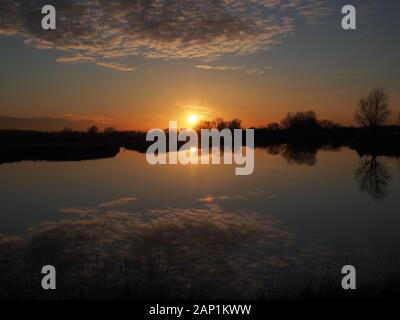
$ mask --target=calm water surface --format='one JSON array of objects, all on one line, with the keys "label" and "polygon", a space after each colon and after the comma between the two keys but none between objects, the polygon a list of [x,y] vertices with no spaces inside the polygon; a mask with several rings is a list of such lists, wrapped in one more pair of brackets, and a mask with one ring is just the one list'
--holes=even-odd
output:
[{"label": "calm water surface", "polygon": [[148,288],[161,283],[178,287],[180,291],[211,288],[217,297],[254,296],[266,289],[301,286],[315,278],[321,279],[327,274],[340,272],[341,266],[347,263],[356,265],[360,272],[360,279],[368,280],[396,268],[400,250],[400,174],[400,160],[395,158],[375,157],[360,158],[353,150],[319,151],[316,157],[292,154],[286,150],[277,155],[272,150],[255,149],[255,173],[250,176],[235,176],[233,165],[150,166],[146,162],[144,154],[122,150],[116,158],[81,162],[24,162],[0,165],[0,248],[3,260],[15,254],[15,268],[26,268],[26,251],[35,252],[41,262],[56,264],[62,273],[79,276],[91,281],[85,266],[95,263],[104,278],[104,283],[132,282]]}]

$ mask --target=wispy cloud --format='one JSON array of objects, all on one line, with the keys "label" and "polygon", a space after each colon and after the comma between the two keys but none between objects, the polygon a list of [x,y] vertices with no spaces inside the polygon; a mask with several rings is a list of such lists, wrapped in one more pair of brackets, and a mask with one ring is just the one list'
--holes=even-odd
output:
[{"label": "wispy cloud", "polygon": [[78,114],[74,114],[68,113],[62,115],[61,118],[72,121],[91,121],[96,123],[101,124],[109,125],[114,123],[115,119],[111,117],[107,117],[102,115],[89,113]]},{"label": "wispy cloud", "polygon": [[124,64],[111,61],[99,61],[97,57],[92,56],[88,56],[84,54],[80,54],[82,55],[70,55],[58,57],[56,61],[62,63],[69,63],[73,64],[89,62],[94,63],[99,66],[112,69],[119,71],[134,71],[135,69],[134,67],[130,66]]},{"label": "wispy cloud", "polygon": [[262,1],[246,0],[206,0],[202,1],[180,0],[170,0],[128,1],[124,0],[108,1],[89,0],[85,1],[75,0],[68,1],[60,0],[51,1],[57,10],[57,30],[49,31],[42,30],[40,22],[42,18],[41,8],[48,1],[40,0],[2,0],[0,6],[0,35],[7,36],[13,35],[22,37],[26,44],[41,49],[55,49],[64,53],[57,61],[65,63],[78,63],[87,62],[122,71],[131,71],[135,68],[121,63],[122,59],[129,56],[138,56],[167,59],[180,58],[201,58],[209,61],[227,54],[240,55],[248,55],[271,47],[281,42],[283,38],[294,31],[297,17],[303,17],[310,21],[325,15],[330,11],[326,1],[308,0],[266,0]]},{"label": "wispy cloud", "polygon": [[260,197],[268,199],[275,199],[275,196],[269,194],[263,190],[251,190],[243,194],[229,195],[208,195],[204,197],[197,199],[197,201],[202,202],[209,204],[213,203],[216,201],[220,201],[241,200],[245,200],[256,197]]},{"label": "wispy cloud", "polygon": [[198,69],[209,71],[239,71],[243,72],[248,75],[260,75],[264,74],[267,70],[272,70],[272,67],[254,68],[250,68],[242,66],[241,66],[219,65],[215,66],[207,64],[203,64],[194,66]]},{"label": "wispy cloud", "polygon": [[220,66],[204,65],[196,65],[195,67],[198,69],[208,70],[225,71],[232,71],[241,70],[244,68],[241,66],[223,66],[225,65]]},{"label": "wispy cloud", "polygon": [[96,65],[101,66],[107,68],[113,69],[119,71],[125,71],[125,72],[129,71],[133,71],[136,69],[133,67],[127,66],[122,64],[110,62],[96,62]]},{"label": "wispy cloud", "polygon": [[272,70],[272,67],[265,67],[263,68],[249,68],[245,69],[245,73],[249,75],[261,75],[265,73],[266,71],[271,70]]},{"label": "wispy cloud", "polygon": [[57,62],[66,63],[79,63],[88,62],[92,62],[96,60],[94,57],[89,57],[82,55],[79,56],[77,55],[73,56],[62,56],[56,59]]}]

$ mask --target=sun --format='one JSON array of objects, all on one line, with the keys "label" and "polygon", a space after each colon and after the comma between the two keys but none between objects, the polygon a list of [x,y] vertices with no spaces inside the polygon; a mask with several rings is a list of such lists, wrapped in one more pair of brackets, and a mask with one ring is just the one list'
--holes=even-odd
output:
[{"label": "sun", "polygon": [[192,126],[196,124],[198,121],[199,120],[197,115],[193,114],[190,114],[187,119],[188,124]]}]

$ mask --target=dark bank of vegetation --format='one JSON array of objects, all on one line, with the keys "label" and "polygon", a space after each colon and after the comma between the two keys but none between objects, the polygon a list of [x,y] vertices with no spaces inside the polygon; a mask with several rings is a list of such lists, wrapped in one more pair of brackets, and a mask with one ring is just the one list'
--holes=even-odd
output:
[{"label": "dark bank of vegetation", "polygon": [[373,155],[396,156],[400,156],[400,146],[399,142],[400,134],[400,126],[386,126],[390,113],[388,105],[388,97],[384,90],[380,87],[373,89],[368,96],[360,99],[359,104],[355,112],[355,121],[362,127],[345,127],[327,120],[318,120],[316,115],[313,111],[290,113],[279,123],[271,123],[265,128],[257,130],[256,141],[256,145],[283,144],[291,144],[299,146],[313,146],[320,147],[324,146],[343,147],[349,147],[355,150],[361,155],[369,154]]},{"label": "dark bank of vegetation", "polygon": [[[146,139],[146,132],[100,132],[95,133],[75,132],[49,132],[0,130],[0,163],[23,161],[24,160],[73,161],[97,159],[115,157],[121,148],[132,150],[144,153],[150,144]],[[268,148],[279,145],[289,145],[293,149],[312,149],[348,147],[357,151],[360,156],[365,155],[400,156],[400,126],[382,126],[375,128],[373,132],[368,128],[360,128],[336,126],[321,126],[298,128],[284,128],[273,125],[266,128],[255,128],[255,147]],[[313,112],[299,112],[292,117],[307,117],[306,121],[317,118]]]},{"label": "dark bank of vegetation", "polygon": [[[104,253],[95,248],[84,256],[79,255],[66,259],[70,252],[50,250],[46,252],[42,248],[49,248],[51,242],[55,241],[55,246],[61,247],[69,243],[58,239],[40,238],[35,240],[31,247],[10,247],[1,261],[2,271],[0,275],[0,300],[120,300],[135,301],[168,300],[252,300],[256,301],[273,300],[373,300],[399,299],[400,294],[400,275],[398,271],[398,257],[391,256],[392,260],[375,268],[375,272],[361,276],[357,273],[356,290],[344,290],[341,284],[343,277],[339,268],[323,273],[317,272],[313,275],[297,274],[293,266],[288,270],[280,271],[279,267],[266,269],[268,277],[256,286],[252,283],[239,289],[218,278],[212,279],[208,278],[200,281],[201,275],[189,273],[198,278],[188,285],[178,284],[177,280],[170,273],[168,263],[154,257],[148,258],[144,265],[131,256],[111,261],[104,257]],[[57,290],[42,290],[40,283],[41,268],[51,260],[57,271]],[[281,280],[303,275],[303,284],[290,286]],[[221,265],[221,272],[229,272],[229,265]],[[84,247],[82,243],[75,243],[78,248]],[[16,254],[18,260],[8,258]]]},{"label": "dark bank of vegetation", "polygon": [[361,127],[345,127],[327,120],[319,120],[313,111],[290,113],[279,123],[270,123],[266,128],[258,129],[256,136],[256,145],[262,145],[267,146],[273,144],[292,144],[299,147],[304,146],[314,146],[314,148],[326,146],[339,147],[349,147],[355,150],[361,155],[369,154],[372,155],[395,156],[400,156],[400,126],[387,126],[386,124],[391,113],[388,104],[388,96],[382,88],[378,87],[371,91],[369,95],[360,99],[358,106],[355,112],[355,121]]},{"label": "dark bank of vegetation", "polygon": [[125,148],[145,152],[146,148],[145,137],[145,133],[135,132],[105,132],[101,133],[97,132],[90,132],[95,128],[90,128],[89,132],[77,132],[66,130],[58,132],[18,131],[6,130],[0,131],[0,163],[14,162],[28,160],[34,161],[38,160],[55,161],[74,161],[98,159],[115,157],[119,152],[121,148]]},{"label": "dark bank of vegetation", "polygon": [[[388,105],[388,96],[382,88],[375,88],[367,97],[361,98],[355,113],[355,120],[361,127],[345,127],[327,120],[319,120],[313,111],[290,113],[279,123],[271,123],[264,127],[255,128],[255,147],[270,148],[277,145],[289,145],[293,149],[311,149],[316,150],[326,147],[338,148],[343,147],[348,147],[357,151],[359,155],[400,156],[400,126],[386,125],[390,112]],[[137,131],[119,132],[107,127],[102,133],[93,125],[85,132],[77,132],[65,127],[61,132],[47,132],[0,130],[0,163],[31,160],[75,161],[113,157],[118,154],[120,147],[141,152],[145,152],[150,143],[146,141],[146,133]],[[235,119],[228,121],[219,118],[213,121],[203,121],[197,125],[197,130],[205,129],[232,130],[241,128],[241,120]]]}]

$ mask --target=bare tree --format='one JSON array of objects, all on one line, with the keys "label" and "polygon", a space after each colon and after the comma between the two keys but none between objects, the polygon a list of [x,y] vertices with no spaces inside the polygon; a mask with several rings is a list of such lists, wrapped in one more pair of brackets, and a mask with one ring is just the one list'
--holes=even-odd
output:
[{"label": "bare tree", "polygon": [[227,122],[227,127],[231,130],[237,129],[241,129],[241,120],[236,118],[232,120]]},{"label": "bare tree", "polygon": [[216,124],[216,129],[220,131],[226,128],[227,128],[227,124],[225,120],[224,122],[224,119],[220,118],[218,118],[215,120]]},{"label": "bare tree", "polygon": [[236,118],[232,120],[228,121],[226,121],[222,118],[216,118],[215,120],[211,121],[206,121],[206,120],[199,122],[197,126],[196,125],[196,130],[207,129],[215,129],[219,130],[228,129],[232,130],[237,129],[241,129],[241,125],[242,121],[241,120]]},{"label": "bare tree", "polygon": [[355,115],[355,119],[357,123],[365,127],[374,128],[385,124],[388,119],[390,112],[388,105],[388,96],[382,87],[378,87],[373,89],[369,96],[361,98]]},{"label": "bare tree", "polygon": [[202,129],[210,129],[208,130],[215,128],[215,122],[213,121],[204,120],[202,121],[201,121],[197,124],[196,129],[198,131]]}]

